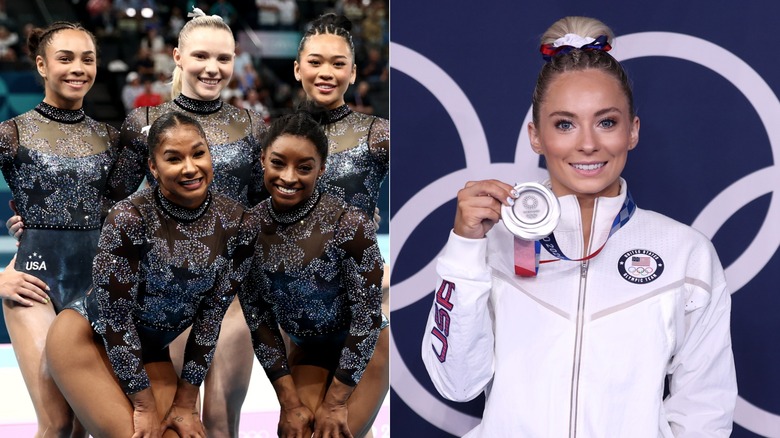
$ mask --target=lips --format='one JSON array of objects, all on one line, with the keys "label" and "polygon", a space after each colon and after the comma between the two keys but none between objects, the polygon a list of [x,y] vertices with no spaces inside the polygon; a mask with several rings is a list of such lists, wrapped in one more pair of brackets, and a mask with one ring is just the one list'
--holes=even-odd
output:
[{"label": "lips", "polygon": [[290,188],[277,185],[276,184],[276,189],[281,193],[285,195],[293,195],[302,189]]},{"label": "lips", "polygon": [[594,171],[599,169],[606,165],[606,162],[600,162],[598,163],[571,163],[571,166],[578,170],[585,171]]},{"label": "lips", "polygon": [[182,181],[181,180],[179,184],[183,186],[188,189],[193,190],[200,188],[203,182],[203,178],[202,177],[200,178]]},{"label": "lips", "polygon": [[327,92],[331,91],[335,89],[336,89],[336,85],[332,84],[322,83],[317,83],[316,85],[315,83],[315,87],[322,91]]},{"label": "lips", "polygon": [[201,82],[207,85],[214,86],[218,85],[220,81],[219,79],[213,79],[199,78],[200,82]]}]

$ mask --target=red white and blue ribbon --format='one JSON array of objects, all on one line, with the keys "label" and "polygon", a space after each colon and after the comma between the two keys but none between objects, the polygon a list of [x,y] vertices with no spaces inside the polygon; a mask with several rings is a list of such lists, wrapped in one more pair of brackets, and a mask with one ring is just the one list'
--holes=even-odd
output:
[{"label": "red white and blue ribbon", "polygon": [[[636,205],[630,193],[631,192],[627,192],[623,205],[613,221],[608,237],[600,247],[592,253],[585,257],[576,259],[572,259],[566,256],[560,248],[555,238],[554,233],[538,241],[528,241],[515,237],[514,242],[515,274],[524,277],[534,277],[537,275],[540,263],[545,263],[556,262],[561,260],[570,261],[583,261],[588,260],[596,256],[605,246],[610,237],[629,221],[636,210]],[[556,259],[544,260],[540,260],[541,247],[543,247]]]}]

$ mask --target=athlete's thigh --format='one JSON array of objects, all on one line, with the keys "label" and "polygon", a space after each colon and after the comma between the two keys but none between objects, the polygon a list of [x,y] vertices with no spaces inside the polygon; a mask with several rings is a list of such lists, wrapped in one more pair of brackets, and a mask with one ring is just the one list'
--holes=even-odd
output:
[{"label": "athlete's thigh", "polygon": [[95,335],[88,321],[76,311],[65,309],[55,319],[49,332],[46,348],[46,355],[53,378],[67,400],[82,423],[93,436],[108,437],[127,437],[133,434],[132,405],[120,386],[107,355],[101,339]]},{"label": "athlete's thigh", "polygon": [[389,389],[389,327],[381,331],[373,354],[361,379],[347,402],[348,410],[348,419],[350,430],[355,437],[361,437],[369,431]]}]

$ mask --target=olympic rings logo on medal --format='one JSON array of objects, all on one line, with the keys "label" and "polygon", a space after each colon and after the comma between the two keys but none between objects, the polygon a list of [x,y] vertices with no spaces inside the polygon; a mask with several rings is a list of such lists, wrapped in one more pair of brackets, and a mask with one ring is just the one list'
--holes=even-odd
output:
[{"label": "olympic rings logo on medal", "polygon": [[622,255],[618,262],[618,270],[622,278],[632,283],[639,284],[643,284],[651,282],[658,278],[662,273],[664,269],[664,262],[658,255],[651,251],[640,249],[629,251]]},{"label": "olympic rings logo on medal", "polygon": [[528,210],[532,210],[537,208],[539,203],[537,198],[534,196],[525,196],[522,200],[522,204],[524,208]]}]

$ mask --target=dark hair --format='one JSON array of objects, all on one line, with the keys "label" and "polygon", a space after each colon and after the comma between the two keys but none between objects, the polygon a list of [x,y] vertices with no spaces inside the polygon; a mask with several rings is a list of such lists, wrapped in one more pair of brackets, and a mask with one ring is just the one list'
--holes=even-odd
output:
[{"label": "dark hair", "polygon": [[84,32],[89,35],[97,51],[97,41],[94,35],[80,24],[71,22],[61,21],[57,21],[45,28],[34,28],[30,33],[27,40],[27,45],[30,59],[35,63],[37,56],[45,57],[45,47],[50,44],[51,40],[56,33],[62,30],[66,30],[70,29]]},{"label": "dark hair", "polygon": [[[613,77],[618,81],[628,101],[629,115],[633,118],[635,114],[631,85],[627,74],[622,65],[606,51],[598,50],[585,50],[575,49],[568,52],[555,55],[547,62],[543,66],[538,76],[532,99],[532,108],[533,122],[538,124],[540,107],[552,80],[560,74],[569,71],[580,71],[590,69],[600,70]],[[569,16],[556,21],[545,33],[541,39],[541,44],[550,44],[567,34],[574,34],[584,37],[596,38],[606,35],[608,44],[613,44],[614,34],[611,29],[599,20],[589,17]]]},{"label": "dark hair", "polygon": [[345,39],[350,49],[354,61],[355,51],[353,41],[350,32],[353,24],[344,16],[340,16],[333,13],[328,13],[321,16],[310,23],[309,27],[304,34],[299,44],[298,51],[297,60],[300,61],[300,54],[304,49],[306,43],[311,36],[326,34],[330,34],[339,36]]},{"label": "dark hair", "polygon": [[183,113],[176,111],[172,111],[164,114],[155,120],[150,127],[147,138],[147,145],[149,153],[149,157],[152,158],[156,150],[162,142],[164,137],[171,129],[182,126],[190,126],[196,129],[205,141],[206,135],[200,123],[195,119]]},{"label": "dark hair", "polygon": [[263,149],[267,148],[279,137],[285,135],[291,135],[305,138],[313,143],[322,161],[325,162],[328,154],[328,139],[321,125],[327,120],[327,110],[320,106],[310,101],[306,101],[298,107],[294,113],[281,116],[272,122],[265,136],[263,144]]}]

